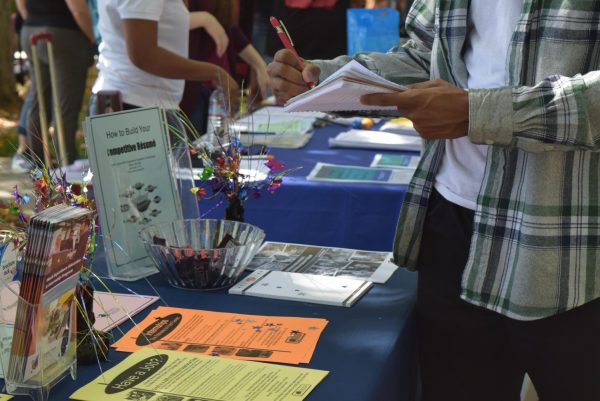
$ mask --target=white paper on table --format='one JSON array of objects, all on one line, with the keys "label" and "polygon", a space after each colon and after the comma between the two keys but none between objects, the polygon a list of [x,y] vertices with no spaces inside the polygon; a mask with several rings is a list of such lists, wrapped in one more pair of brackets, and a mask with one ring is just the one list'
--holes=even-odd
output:
[{"label": "white paper on table", "polygon": [[240,130],[244,131],[263,132],[277,132],[269,129],[269,123],[274,126],[280,123],[290,121],[298,121],[305,128],[304,132],[311,128],[313,123],[320,119],[330,119],[331,115],[321,112],[300,112],[291,114],[287,112],[281,107],[268,106],[257,110],[250,114],[236,120],[230,125],[235,131]]},{"label": "white paper on table", "polygon": [[324,113],[301,113],[291,114],[283,111],[282,107],[264,107],[248,115],[233,121],[230,126],[233,135],[237,137],[244,146],[265,145],[274,148],[299,148],[305,146],[312,136],[313,126],[318,119],[328,118],[328,115]]},{"label": "white paper on table", "polygon": [[314,120],[322,118],[329,118],[332,116],[326,113],[317,111],[300,112],[296,112],[293,114],[288,113],[290,112],[285,111],[284,107],[276,106],[269,106],[256,110],[251,114],[256,118],[261,118],[266,116],[277,117],[298,118],[310,119]]},{"label": "white paper on table", "polygon": [[[96,318],[94,328],[101,331],[107,331],[115,327],[157,301],[160,297],[156,296],[133,294],[111,293],[98,291],[94,291],[94,310]],[[2,299],[2,310],[0,314],[0,323],[5,324],[12,324],[15,322],[20,286],[20,281],[12,281],[6,286],[0,286],[0,296]]]},{"label": "white paper on table", "polygon": [[313,136],[312,131],[307,132],[293,132],[279,133],[273,134],[269,133],[239,134],[239,139],[243,145],[247,147],[257,145],[264,145],[270,148],[282,148],[295,149],[300,148],[307,144]]},{"label": "white paper on table", "polygon": [[422,143],[422,139],[418,136],[408,135],[379,131],[351,129],[347,131],[340,133],[335,137],[329,139],[329,147],[372,149],[393,150],[416,151],[421,151]]},{"label": "white paper on table", "polygon": [[373,282],[341,277],[324,276],[280,271],[256,270],[229,290],[229,294],[245,295],[276,299],[297,301],[329,305],[350,307],[373,286]]},{"label": "white paper on table", "polygon": [[101,331],[107,331],[112,329],[130,318],[157,301],[160,297],[147,295],[114,293],[94,291],[94,311],[96,319],[94,325],[94,329]]},{"label": "white paper on table", "polygon": [[274,115],[272,116],[247,116],[233,122],[230,126],[234,135],[239,132],[241,136],[245,136],[262,134],[281,135],[298,135],[305,134],[311,130],[316,119],[311,117],[297,117],[293,115]]}]

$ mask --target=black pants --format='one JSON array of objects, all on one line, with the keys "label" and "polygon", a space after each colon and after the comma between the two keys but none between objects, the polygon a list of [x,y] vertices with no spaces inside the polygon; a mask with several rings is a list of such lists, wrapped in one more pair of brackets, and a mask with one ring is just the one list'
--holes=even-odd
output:
[{"label": "black pants", "polygon": [[542,401],[600,401],[600,299],[572,310],[549,318],[526,322],[510,319],[497,313],[470,304],[460,299],[461,278],[467,260],[473,224],[473,212],[447,201],[434,190],[429,204],[419,259],[419,276],[417,310],[417,323],[419,339],[419,352],[423,389],[422,401],[518,401],[525,371],[529,374]]}]

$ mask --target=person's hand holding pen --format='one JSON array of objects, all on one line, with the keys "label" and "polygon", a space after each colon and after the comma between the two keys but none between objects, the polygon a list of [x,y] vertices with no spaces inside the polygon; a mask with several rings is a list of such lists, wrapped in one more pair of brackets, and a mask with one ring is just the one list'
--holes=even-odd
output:
[{"label": "person's hand holding pen", "polygon": [[320,71],[319,67],[313,64],[298,60],[289,49],[282,49],[276,53],[272,62],[268,65],[267,70],[269,75],[272,91],[278,104],[282,104],[293,97],[308,90],[307,81],[312,82],[318,82]]},{"label": "person's hand holding pen", "polygon": [[305,62],[298,54],[294,47],[293,42],[283,23],[274,17],[271,17],[270,20],[285,48],[276,53],[273,62],[269,64],[268,69],[272,89],[278,104],[282,104],[292,97],[309,89],[314,87],[319,78],[320,70],[316,65]]}]

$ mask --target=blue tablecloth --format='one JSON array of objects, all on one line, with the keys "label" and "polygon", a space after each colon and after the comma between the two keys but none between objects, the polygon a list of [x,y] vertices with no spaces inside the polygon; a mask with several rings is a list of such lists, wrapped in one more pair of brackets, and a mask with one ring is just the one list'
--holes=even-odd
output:
[{"label": "blue tablecloth", "polygon": [[[264,193],[260,199],[250,199],[245,204],[245,222],[258,225],[266,231],[267,240],[274,241],[291,242],[369,250],[388,251],[392,249],[393,237],[400,208],[406,189],[406,185],[356,184],[349,184],[309,181],[305,178],[318,162],[368,167],[377,152],[371,150],[328,148],[328,139],[346,128],[332,125],[324,128],[317,129],[309,143],[303,149],[272,149],[271,153],[288,168],[292,169],[302,167],[284,178],[283,184],[274,194]],[[204,200],[200,204],[201,212],[210,218],[222,218],[224,214],[222,208],[211,210],[215,204]]]},{"label": "blue tablecloth", "polygon": [[[414,401],[416,388],[416,344],[414,328],[415,279],[414,274],[399,269],[385,285],[376,285],[351,308],[347,308],[233,295],[229,295],[225,290],[209,292],[190,292],[172,288],[158,275],[150,276],[149,283],[142,281],[123,284],[139,293],[153,294],[150,284],[159,292],[165,304],[171,306],[250,314],[325,318],[330,321],[322,335],[310,364],[300,366],[331,371],[328,375],[305,400],[314,401]],[[100,375],[99,366],[95,364],[78,368],[78,379],[74,381],[67,377],[50,391],[50,400],[66,400],[77,389]],[[110,362],[100,364],[106,371],[130,354],[110,350]],[[113,283],[113,291],[123,292],[125,288]],[[149,311],[145,311],[135,317],[137,321],[141,320]],[[123,330],[131,329],[131,324],[123,324]],[[24,401],[29,398],[18,396],[15,400]],[[115,336],[121,337],[116,330]]]},{"label": "blue tablecloth", "polygon": [[[331,372],[318,387],[307,397],[307,401],[414,401],[417,387],[414,311],[416,292],[416,275],[400,268],[385,285],[376,285],[352,307],[348,308],[230,295],[225,290],[209,292],[188,292],[173,288],[159,275],[123,285],[139,293],[154,294],[154,288],[160,294],[164,303],[170,306],[264,315],[278,315],[325,318],[330,321],[319,342],[312,360],[306,367],[327,370]],[[309,173],[317,161],[368,166],[376,152],[363,150],[327,149],[326,140],[340,130],[336,126],[317,130],[310,144],[302,150],[273,150],[274,154],[290,168],[302,166],[302,170],[286,178],[284,185],[274,196],[266,194],[259,200],[250,200],[247,204],[247,221],[264,227],[269,240],[294,242],[373,250],[390,250],[397,216],[405,187],[365,184],[342,185],[306,181],[303,177]],[[98,365],[79,367],[77,382],[67,378],[51,390],[49,400],[66,400],[74,391],[100,374]],[[129,355],[111,350],[110,362],[101,364],[104,371],[108,369]],[[97,251],[94,270],[101,274],[105,268],[103,251]],[[124,292],[120,283],[111,283],[113,291]],[[137,321],[142,320],[149,311],[145,311],[135,317]],[[123,331],[131,328],[131,324],[123,324]],[[215,211],[215,217],[222,217],[222,211]],[[20,401],[28,398],[20,396],[14,399]]]}]

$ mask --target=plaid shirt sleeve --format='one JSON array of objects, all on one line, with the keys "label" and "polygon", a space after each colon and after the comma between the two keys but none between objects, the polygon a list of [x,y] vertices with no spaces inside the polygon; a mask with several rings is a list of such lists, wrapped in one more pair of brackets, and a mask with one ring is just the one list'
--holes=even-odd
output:
[{"label": "plaid shirt sleeve", "polygon": [[586,74],[569,77],[554,75],[546,78],[534,86],[518,86],[514,88],[486,89],[471,90],[469,95],[470,111],[469,137],[475,143],[514,146],[530,152],[562,150],[567,151],[576,149],[600,151],[600,114],[596,111],[600,109],[600,71],[594,71]]}]

